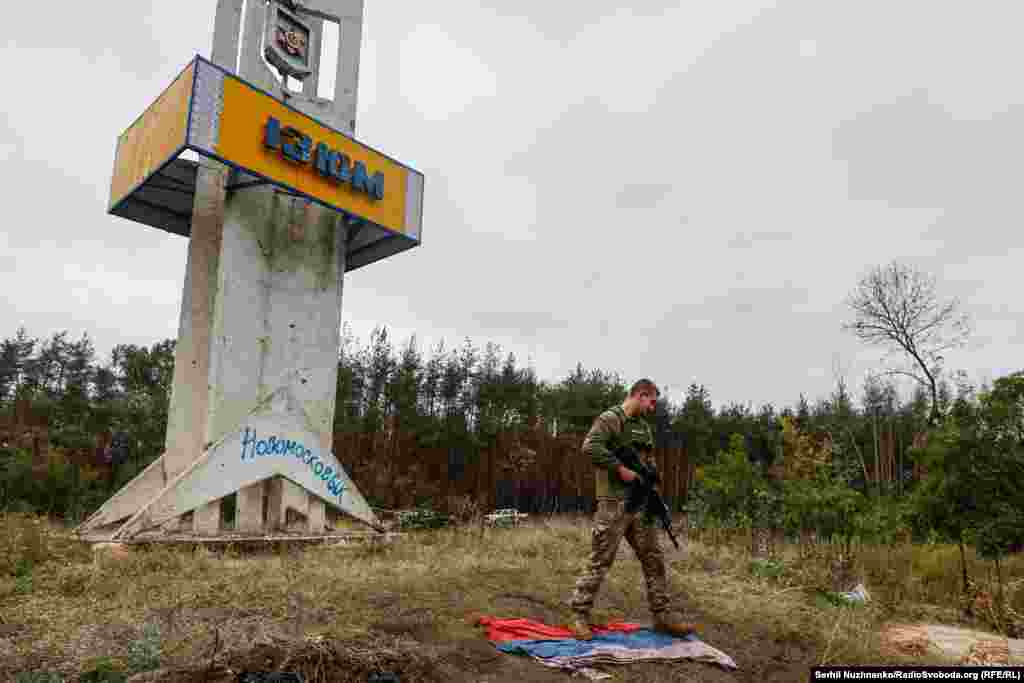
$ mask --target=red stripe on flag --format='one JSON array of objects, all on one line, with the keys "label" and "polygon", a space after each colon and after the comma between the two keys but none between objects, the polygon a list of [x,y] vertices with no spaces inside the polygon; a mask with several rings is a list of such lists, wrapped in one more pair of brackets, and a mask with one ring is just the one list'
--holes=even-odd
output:
[{"label": "red stripe on flag", "polygon": [[[486,627],[488,639],[493,642],[500,642],[512,640],[553,640],[570,639],[574,637],[571,631],[566,627],[552,626],[539,622],[523,618],[503,619],[495,617],[482,616],[477,619],[476,623]],[[631,632],[642,628],[639,624],[614,621],[591,626],[592,631],[596,634],[615,632]]]}]

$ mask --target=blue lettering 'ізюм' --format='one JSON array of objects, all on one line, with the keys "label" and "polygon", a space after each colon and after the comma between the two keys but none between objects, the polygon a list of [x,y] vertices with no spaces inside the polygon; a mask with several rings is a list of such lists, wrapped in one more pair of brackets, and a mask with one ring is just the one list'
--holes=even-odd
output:
[{"label": "blue lettering '\u0456\u0437\u044e\u043c'", "polygon": [[376,172],[371,176],[362,160],[353,162],[347,155],[330,148],[323,142],[317,143],[314,156],[311,138],[294,127],[283,127],[277,118],[270,116],[264,129],[264,144],[266,148],[280,151],[283,156],[294,162],[304,164],[313,161],[314,168],[321,176],[343,184],[348,184],[355,191],[364,193],[373,199],[380,200],[384,198],[384,173]]}]

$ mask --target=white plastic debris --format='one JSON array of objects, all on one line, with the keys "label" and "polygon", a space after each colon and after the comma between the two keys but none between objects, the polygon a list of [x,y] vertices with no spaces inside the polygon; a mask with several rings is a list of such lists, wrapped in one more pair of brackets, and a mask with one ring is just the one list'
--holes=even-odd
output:
[{"label": "white plastic debris", "polygon": [[842,598],[851,603],[865,603],[870,601],[870,596],[865,586],[861,583],[856,586],[852,591],[844,592],[837,594]]}]

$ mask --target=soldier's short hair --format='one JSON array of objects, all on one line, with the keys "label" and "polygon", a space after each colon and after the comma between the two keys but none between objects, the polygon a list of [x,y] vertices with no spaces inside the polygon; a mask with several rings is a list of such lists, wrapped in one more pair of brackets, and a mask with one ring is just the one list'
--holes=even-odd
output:
[{"label": "soldier's short hair", "polygon": [[655,383],[649,379],[645,378],[637,381],[633,384],[629,391],[629,397],[635,396],[641,393],[645,393],[657,397],[661,395]]}]

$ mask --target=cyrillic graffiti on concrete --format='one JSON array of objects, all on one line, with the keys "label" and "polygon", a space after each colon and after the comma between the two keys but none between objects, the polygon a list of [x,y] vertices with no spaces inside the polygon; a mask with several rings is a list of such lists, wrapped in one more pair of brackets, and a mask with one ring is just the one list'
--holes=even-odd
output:
[{"label": "cyrillic graffiti on concrete", "polygon": [[325,463],[310,449],[305,447],[303,443],[282,437],[277,435],[273,435],[265,439],[257,439],[257,435],[254,429],[246,427],[241,439],[241,460],[244,461],[267,456],[295,457],[312,470],[315,476],[325,482],[329,492],[340,499],[345,489],[345,485],[340,472],[335,471],[334,467]]}]

